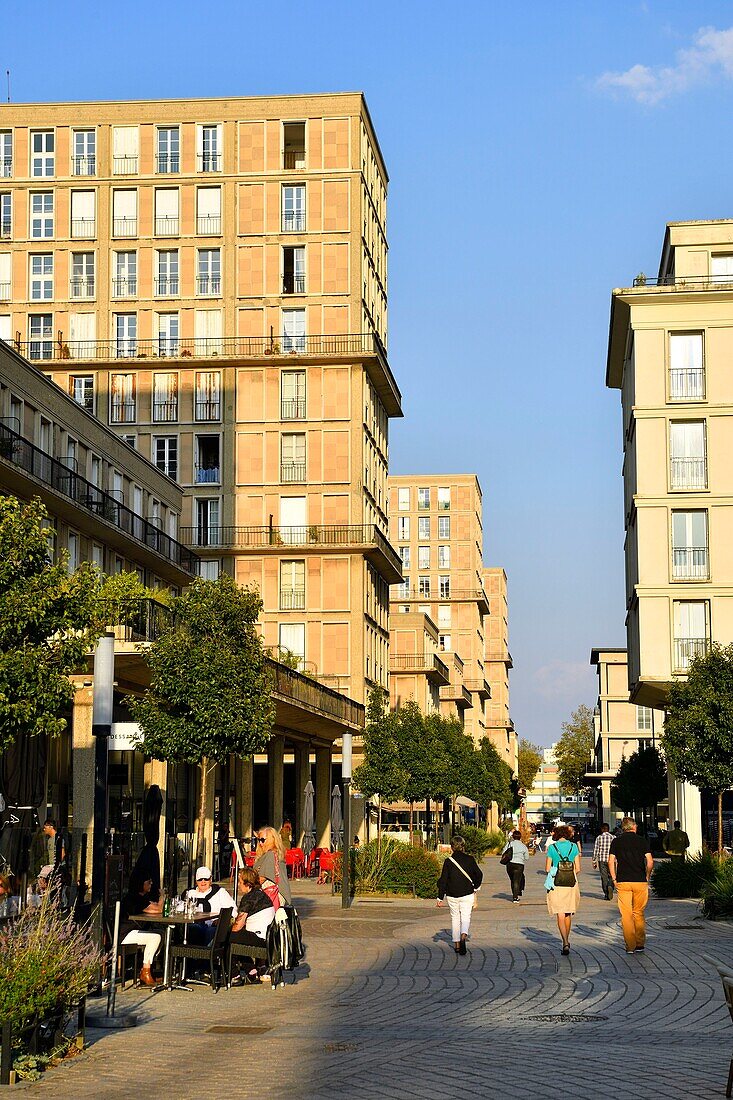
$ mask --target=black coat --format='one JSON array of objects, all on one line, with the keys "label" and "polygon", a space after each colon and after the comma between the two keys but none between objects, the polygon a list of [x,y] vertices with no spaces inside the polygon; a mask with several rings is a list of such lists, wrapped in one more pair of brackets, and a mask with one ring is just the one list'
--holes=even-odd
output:
[{"label": "black coat", "polygon": [[[441,901],[445,896],[452,897],[463,897],[472,893],[479,888],[483,880],[483,875],[474,857],[464,852],[453,852],[444,862],[440,877],[438,881],[438,897]],[[452,860],[459,864],[466,874],[456,867]]]}]

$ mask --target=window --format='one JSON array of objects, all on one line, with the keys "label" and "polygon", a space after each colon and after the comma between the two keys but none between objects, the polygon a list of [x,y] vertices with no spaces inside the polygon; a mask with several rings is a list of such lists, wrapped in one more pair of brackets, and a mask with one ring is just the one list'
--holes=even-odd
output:
[{"label": "window", "polygon": [[430,546],[418,546],[418,569],[430,569]]},{"label": "window", "polygon": [[52,300],[54,295],[53,288],[53,254],[38,254],[29,256],[30,268],[30,277],[29,296],[32,301]]},{"label": "window", "polygon": [[409,598],[411,594],[410,589],[410,576],[403,574],[403,579],[402,583],[398,585],[398,598]]},{"label": "window", "polygon": [[653,729],[652,714],[652,708],[646,706],[636,705],[636,727],[638,731],[649,731]]},{"label": "window", "polygon": [[157,317],[157,354],[161,357],[177,356],[179,352],[179,317],[177,313],[159,313]]},{"label": "window", "polygon": [[[441,627],[450,627],[452,618],[450,605],[439,605],[438,610],[438,625]],[[442,580],[449,580],[449,578],[439,578]]]},{"label": "window", "polygon": [[306,228],[306,203],[305,186],[301,185],[296,186],[286,185],[282,187],[282,223],[281,227],[283,232],[304,232]]},{"label": "window", "polygon": [[76,176],[94,176],[96,172],[96,131],[92,130],[77,130],[73,132],[72,174]]},{"label": "window", "polygon": [[439,578],[439,590],[440,598],[446,599],[450,598],[451,590],[451,579],[449,575],[441,575]]},{"label": "window", "polygon": [[153,376],[153,422],[172,422],[178,420],[178,376],[174,373],[167,373],[155,372]]},{"label": "window", "polygon": [[29,332],[30,352],[29,356],[31,360],[51,359],[53,355],[53,314],[30,314],[29,319]]},{"label": "window", "polygon": [[78,568],[80,559],[80,538],[77,532],[69,531],[68,536],[67,548],[68,552],[68,561],[67,568],[70,575]]},{"label": "window", "polygon": [[305,260],[306,254],[304,246],[283,247],[283,294],[305,294]]},{"label": "window", "polygon": [[137,315],[133,313],[127,314],[114,314],[113,318],[116,340],[116,357],[122,357],[136,356],[137,351]]},{"label": "window", "polygon": [[281,419],[285,420],[296,419],[304,419],[306,415],[306,371],[283,371],[281,377]]},{"label": "window", "polygon": [[705,383],[702,333],[674,333],[669,336],[670,362],[669,395],[671,400],[694,400],[705,399]]},{"label": "window", "polygon": [[204,580],[214,581],[218,579],[221,569],[221,564],[219,559],[211,559],[205,560],[199,562],[199,568],[198,572],[200,577]]},{"label": "window", "polygon": [[94,357],[96,350],[96,315],[92,313],[70,313],[69,318],[69,347],[70,353],[75,358],[89,359]]},{"label": "window", "polygon": [[408,541],[410,538],[410,517],[398,517],[398,541]]},{"label": "window", "polygon": [[158,127],[157,132],[156,169],[157,173],[178,173],[180,169],[180,132],[178,127]]},{"label": "window", "polygon": [[92,546],[92,562],[93,564],[99,572],[104,572],[104,547],[95,543]]},{"label": "window", "polygon": [[282,340],[284,352],[306,352],[306,343],[305,330],[306,316],[305,309],[282,309],[283,336]]},{"label": "window", "polygon": [[0,131],[0,177],[11,177],[13,168],[12,147],[12,131]]},{"label": "window", "polygon": [[307,500],[305,496],[280,497],[280,536],[283,542],[293,544],[306,541],[307,525]]},{"label": "window", "polygon": [[12,202],[11,193],[0,193],[0,238],[5,239],[9,239],[12,234]]},{"label": "window", "polygon": [[31,133],[31,176],[35,178],[42,177],[52,177],[54,173],[54,131],[36,131]]},{"label": "window", "polygon": [[93,298],[95,294],[95,254],[92,252],[72,253],[72,269],[70,283],[70,298]]},{"label": "window", "polygon": [[222,231],[221,204],[221,187],[199,187],[197,191],[197,235],[219,235]]},{"label": "window", "polygon": [[87,239],[95,237],[96,233],[95,210],[95,191],[73,191],[71,195],[71,237]]},{"label": "window", "polygon": [[195,421],[217,420],[220,416],[220,372],[197,372],[195,384]]},{"label": "window", "polygon": [[707,488],[707,472],[705,434],[705,421],[683,422],[674,420],[670,425],[671,489],[698,490]]},{"label": "window", "polygon": [[398,510],[403,511],[409,510],[410,506],[410,491],[409,486],[405,488],[398,488]]},{"label": "window", "polygon": [[399,547],[399,554],[401,559],[403,570],[411,568],[411,549],[409,545]]},{"label": "window", "polygon": [[721,254],[711,256],[711,281],[716,282],[733,282],[733,254]]},{"label": "window", "polygon": [[672,513],[672,541],[673,579],[707,579],[709,575],[707,511],[702,510],[697,511],[676,511]]},{"label": "window", "polygon": [[448,633],[441,633],[439,636],[439,649],[442,651],[448,652],[452,651],[452,636]]},{"label": "window", "polygon": [[157,275],[155,283],[155,291],[157,295],[179,296],[179,257],[177,249],[157,251]]},{"label": "window", "polygon": [[442,516],[438,516],[438,537],[442,539],[450,539],[450,517]]},{"label": "window", "polygon": [[221,295],[221,251],[218,247],[211,249],[198,249],[197,281],[197,294],[202,295],[217,296]]},{"label": "window", "polygon": [[9,253],[0,253],[0,300],[9,301],[11,297],[12,281],[12,255]]},{"label": "window", "polygon": [[179,232],[179,193],[177,189],[155,189],[155,234],[159,236],[177,236]]},{"label": "window", "polygon": [[54,208],[52,192],[35,192],[30,194],[30,236],[34,239],[44,239],[54,237]]},{"label": "window", "polygon": [[709,635],[709,614],[707,601],[673,601],[674,625],[673,671],[685,671],[693,658],[702,655],[707,651]]},{"label": "window", "polygon": [[438,487],[438,510],[446,510],[450,509],[451,499],[451,492],[450,487]]},{"label": "window", "polygon": [[153,456],[156,468],[174,480],[178,480],[178,436],[159,436],[153,438]]},{"label": "window", "polygon": [[305,606],[305,560],[283,560],[280,566],[280,610],[303,610]]},{"label": "window", "polygon": [[115,252],[114,260],[113,297],[134,297],[137,293],[137,253],[133,251],[127,252]]},{"label": "window", "polygon": [[281,482],[304,482],[306,478],[306,438],[305,433],[283,433],[281,439]]},{"label": "window", "polygon": [[94,392],[94,377],[90,375],[77,376],[70,376],[70,394],[77,403],[91,413],[95,413]]},{"label": "window", "polygon": [[136,418],[136,377],[134,373],[120,374],[113,373],[110,378],[111,390],[110,422],[114,424],[134,422]]},{"label": "window", "polygon": [[120,439],[128,446],[134,450],[136,446],[136,434],[121,434]]},{"label": "window", "polygon": [[418,517],[418,538],[427,540],[430,539],[430,517]]},{"label": "window", "polygon": [[195,484],[214,484],[220,482],[220,439],[218,435],[198,435],[195,441],[196,452],[195,473]]},{"label": "window", "polygon": [[222,349],[222,315],[219,309],[207,309],[205,310],[195,310],[194,324],[195,340],[195,351],[197,355],[203,355],[207,356],[220,354]]},{"label": "window", "polygon": [[287,170],[297,170],[305,168],[305,122],[288,122],[283,124],[283,168]]},{"label": "window", "polygon": [[113,128],[113,175],[136,174],[138,169],[139,135],[137,126],[119,126]]},{"label": "window", "polygon": [[90,477],[91,482],[95,487],[100,488],[101,486],[101,482],[102,460],[97,456],[93,455],[91,458]]},{"label": "window", "polygon": [[430,597],[430,578],[426,576],[420,576],[418,579],[418,595],[421,597]]},{"label": "window", "polygon": [[197,170],[203,172],[216,172],[222,170],[222,129],[220,124],[214,125],[202,125],[197,128]]},{"label": "window", "polygon": [[12,343],[12,320],[10,314],[0,314],[0,341],[8,343]]},{"label": "window", "polygon": [[122,238],[137,237],[137,190],[113,190],[113,236]]},{"label": "window", "polygon": [[449,569],[451,564],[450,551],[450,545],[438,545],[438,568]]},{"label": "window", "polygon": [[430,506],[430,488],[418,488],[417,492],[418,498],[418,510],[429,510]]},{"label": "window", "polygon": [[279,628],[279,648],[286,654],[291,654],[298,659],[298,665],[301,666],[305,659],[305,624],[280,623]]},{"label": "window", "polygon": [[197,498],[196,503],[196,545],[202,546],[219,544],[221,536],[219,525],[220,503],[218,498]]}]

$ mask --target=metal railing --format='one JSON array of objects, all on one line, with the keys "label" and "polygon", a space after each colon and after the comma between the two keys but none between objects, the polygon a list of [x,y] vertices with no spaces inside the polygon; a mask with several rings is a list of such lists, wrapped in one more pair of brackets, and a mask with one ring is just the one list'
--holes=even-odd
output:
[{"label": "metal railing", "polygon": [[389,662],[390,672],[424,671],[437,673],[449,683],[450,675],[448,667],[445,663],[436,653],[427,652],[423,654],[390,654]]},{"label": "metal railing", "polygon": [[159,423],[168,422],[175,422],[178,418],[178,402],[174,400],[172,401],[153,401],[153,422]]},{"label": "metal railing", "polygon": [[697,657],[703,656],[707,653],[710,643],[708,638],[702,637],[694,638],[674,638],[674,671],[684,671],[688,668],[691,661]]},{"label": "metal railing", "polygon": [[700,400],[705,398],[705,378],[704,367],[696,368],[670,368],[669,374],[670,386],[670,400]]},{"label": "metal railing", "polygon": [[194,407],[194,417],[196,421],[211,421],[220,419],[220,402],[217,400],[200,400],[196,399]]},{"label": "metal railing", "polygon": [[206,215],[197,217],[197,235],[221,235],[222,228],[222,221],[221,216]]},{"label": "metal railing", "polygon": [[305,148],[294,148],[290,149],[285,149],[283,155],[283,166],[285,170],[296,170],[305,169]]},{"label": "metal railing", "polygon": [[3,218],[0,222],[0,238],[5,239],[11,238],[12,234],[12,222],[10,218]]},{"label": "metal railing", "polygon": [[116,402],[112,401],[110,408],[110,422],[114,424],[127,423],[132,423],[136,421],[136,402]]},{"label": "metal railing", "polygon": [[113,236],[119,238],[132,238],[137,237],[137,225],[138,221],[137,217],[123,217],[121,218],[113,218]]},{"label": "metal railing", "polygon": [[0,422],[0,458],[11,463],[74,502],[89,513],[112,523],[119,529],[192,575],[196,572],[198,559],[189,549],[134,512],[111,494],[100,489],[72,470],[62,461],[51,456]]},{"label": "metal railing", "polygon": [[0,300],[9,300],[11,295],[11,285],[10,281],[2,281],[0,284]]},{"label": "metal railing", "polygon": [[671,274],[660,277],[648,277],[641,272],[633,280],[633,287],[673,287],[693,290],[724,286],[733,287],[733,274],[686,276]]},{"label": "metal railing", "polygon": [[305,589],[295,588],[297,589],[284,589],[280,588],[280,610],[301,610],[305,609]]},{"label": "metal railing", "polygon": [[306,419],[306,405],[305,398],[296,398],[294,399],[281,399],[281,419],[284,420]]},{"label": "metal railing", "polygon": [[326,547],[375,546],[388,557],[396,569],[401,569],[400,558],[377,526],[371,524],[361,525],[307,525],[295,527],[255,526],[224,526],[208,524],[181,528],[180,536],[188,545],[217,545],[239,549],[292,546],[318,548]]},{"label": "metal railing", "polygon": [[306,228],[306,217],[305,212],[288,211],[282,213],[281,228],[282,232],[304,232]]},{"label": "metal railing", "polygon": [[195,468],[195,484],[215,484],[220,482],[220,466],[201,466],[197,465]]},{"label": "metal railing", "polygon": [[128,276],[126,277],[114,277],[112,281],[112,292],[114,297],[133,297],[137,295],[137,276]]},{"label": "metal railing", "polygon": [[[484,590],[480,589],[457,589],[451,586],[446,594],[441,593],[434,596],[433,599],[438,600],[469,602],[475,601],[480,602],[488,602],[488,598]],[[405,590],[403,586],[399,586],[398,598],[402,600],[413,600],[424,599],[427,594],[418,589],[412,588]]]},{"label": "metal railing", "polygon": [[317,681],[274,660],[267,658],[267,666],[273,677],[272,693],[356,727],[364,727],[365,709],[363,705],[322,684]]},{"label": "metal railing", "polygon": [[90,413],[94,413],[95,409],[95,405],[94,394],[93,393],[86,393],[80,398],[71,395],[76,402],[80,406]]},{"label": "metal railing", "polygon": [[672,457],[670,461],[671,465],[671,485],[673,489],[687,489],[694,490],[707,488],[707,465],[705,457],[688,457],[682,458]]},{"label": "metal railing", "polygon": [[156,173],[162,174],[180,173],[180,153],[158,153],[156,156]]},{"label": "metal railing", "polygon": [[158,236],[179,236],[179,218],[167,216],[161,217],[155,217],[155,234]]},{"label": "metal railing", "polygon": [[4,156],[0,158],[0,176],[7,178],[11,177],[13,172],[13,160],[12,156]]},{"label": "metal railing", "polygon": [[155,294],[163,296],[178,296],[179,292],[179,281],[178,276],[165,276],[154,279],[155,287]]},{"label": "metal railing", "polygon": [[204,172],[216,172],[221,171],[222,165],[222,154],[214,152],[197,153],[197,171]]},{"label": "metal railing", "polygon": [[95,280],[93,276],[72,276],[70,280],[70,287],[69,294],[71,298],[93,298],[95,293]]},{"label": "metal railing", "polygon": [[304,294],[306,290],[305,283],[305,274],[291,274],[283,276],[283,294]]},{"label": "metal railing", "polygon": [[73,218],[71,221],[71,237],[75,239],[93,239],[96,235],[96,218]]},{"label": "metal railing", "polygon": [[490,687],[487,681],[483,678],[479,679],[467,680],[464,683],[468,691],[477,693],[485,698],[490,698],[491,694]]},{"label": "metal railing", "polygon": [[138,170],[138,156],[113,156],[113,175],[119,175],[136,174]]},{"label": "metal railing", "polygon": [[158,639],[164,630],[170,627],[173,621],[173,614],[168,606],[153,598],[124,598],[117,600],[104,601],[103,606],[109,625],[114,627],[116,639],[128,642],[152,642]]},{"label": "metal railing", "polygon": [[221,276],[197,276],[197,294],[207,296],[219,296],[221,293]]},{"label": "metal railing", "polygon": [[306,478],[306,462],[297,462],[295,463],[281,463],[280,472],[280,481],[286,483],[294,483],[305,482]]},{"label": "metal railing", "polygon": [[678,579],[707,579],[709,575],[709,559],[707,547],[673,548],[673,578]]},{"label": "metal railing", "polygon": [[72,157],[72,174],[76,176],[94,176],[96,173],[96,158],[95,154],[87,154],[85,155],[76,155]]}]

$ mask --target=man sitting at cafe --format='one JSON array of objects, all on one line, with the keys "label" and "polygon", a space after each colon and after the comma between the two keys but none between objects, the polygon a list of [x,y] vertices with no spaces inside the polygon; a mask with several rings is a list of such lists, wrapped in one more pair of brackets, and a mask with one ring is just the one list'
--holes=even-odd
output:
[{"label": "man sitting at cafe", "polygon": [[188,942],[195,945],[208,946],[214,938],[216,927],[216,920],[223,909],[231,909],[233,919],[236,915],[237,909],[235,901],[224,887],[212,883],[212,870],[205,866],[197,868],[195,879],[196,887],[183,893],[184,900],[194,900],[196,907],[197,922],[190,927],[188,934]]}]

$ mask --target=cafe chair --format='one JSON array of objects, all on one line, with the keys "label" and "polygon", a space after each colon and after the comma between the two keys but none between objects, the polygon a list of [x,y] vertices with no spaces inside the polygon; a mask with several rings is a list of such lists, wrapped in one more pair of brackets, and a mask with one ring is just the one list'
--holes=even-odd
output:
[{"label": "cafe chair", "polygon": [[143,963],[144,953],[143,947],[139,944],[119,944],[120,971],[121,989],[123,992],[126,987],[126,977],[128,964],[131,957],[133,961],[132,986],[138,985],[138,976]]},{"label": "cafe chair", "polygon": [[305,868],[305,858],[303,850],[297,847],[287,850],[285,853],[286,866],[291,878],[298,879],[304,876]]},{"label": "cafe chair", "polygon": [[214,938],[210,946],[176,945],[172,947],[171,952],[172,959],[192,960],[209,962],[211,987],[214,992],[218,992],[219,986],[226,978],[225,960],[228,940],[232,923],[232,908],[221,910],[218,917]]},{"label": "cafe chair", "polygon": [[227,988],[231,988],[232,964],[234,958],[241,958],[245,957],[263,961],[269,964],[270,961],[268,948],[266,943],[263,939],[261,946],[249,945],[229,942],[227,952]]}]

